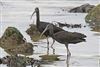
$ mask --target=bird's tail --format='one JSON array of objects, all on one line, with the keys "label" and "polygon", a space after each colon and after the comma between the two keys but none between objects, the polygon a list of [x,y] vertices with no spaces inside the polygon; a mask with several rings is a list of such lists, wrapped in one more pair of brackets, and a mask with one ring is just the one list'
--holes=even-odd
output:
[{"label": "bird's tail", "polygon": [[86,39],[80,39],[84,42],[86,42]]}]

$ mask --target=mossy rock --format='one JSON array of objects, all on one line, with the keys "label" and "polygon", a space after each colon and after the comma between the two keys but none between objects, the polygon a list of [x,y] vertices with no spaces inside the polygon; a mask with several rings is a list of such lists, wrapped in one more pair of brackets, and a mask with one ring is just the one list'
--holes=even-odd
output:
[{"label": "mossy rock", "polygon": [[89,24],[92,28],[95,32],[96,31],[100,32],[100,4],[98,5],[91,10],[85,18],[85,20],[88,24],[89,22]]},{"label": "mossy rock", "polygon": [[0,46],[4,48],[5,49],[7,49],[15,47],[25,42],[23,39],[23,35],[18,31],[20,30],[18,30],[14,27],[8,27],[5,31],[3,35],[0,39]]},{"label": "mossy rock", "polygon": [[[35,42],[40,40],[40,37],[41,33],[37,30],[36,25],[32,24],[31,23],[29,30],[28,28],[26,32],[28,33],[26,34],[29,34],[32,40],[35,41]],[[43,36],[42,37],[41,39],[45,39],[47,37]]]},{"label": "mossy rock", "polygon": [[18,37],[22,39],[23,37],[23,36],[19,31],[17,28],[13,27],[8,27],[4,33],[3,37],[9,37],[16,33]]},{"label": "mossy rock", "polygon": [[14,56],[13,56],[9,59],[11,59],[10,62],[11,63],[7,66],[12,67],[26,67],[26,65],[25,60],[20,57]]},{"label": "mossy rock", "polygon": [[32,55],[34,50],[33,49],[34,46],[30,43],[25,43],[23,44],[19,44],[21,45],[14,47],[16,48],[5,49],[5,51],[11,55],[20,54],[27,55],[25,56]]},{"label": "mossy rock", "polygon": [[42,60],[46,60],[50,62],[57,61],[61,60],[57,57],[59,57],[59,55],[41,55],[43,56],[38,56],[42,58]]},{"label": "mossy rock", "polygon": [[8,27],[5,31],[3,35],[0,39],[0,47],[1,47],[9,54],[13,55],[14,54],[18,54],[31,55],[33,54],[33,44],[26,42],[25,38],[23,36],[17,28],[13,27]]},{"label": "mossy rock", "polygon": [[89,23],[94,21],[95,22],[100,22],[100,4],[98,5],[91,10],[88,14],[85,19],[87,23],[88,22]]},{"label": "mossy rock", "polygon": [[[7,66],[10,67],[25,67],[30,64],[30,61],[34,58],[31,58],[23,56],[12,55],[4,58],[7,58],[5,62],[5,59],[2,58],[2,60],[5,64],[6,61]],[[29,62],[29,63],[28,64],[28,62]]]},{"label": "mossy rock", "polygon": [[95,26],[97,27],[93,27],[92,31],[100,32],[100,26]]}]

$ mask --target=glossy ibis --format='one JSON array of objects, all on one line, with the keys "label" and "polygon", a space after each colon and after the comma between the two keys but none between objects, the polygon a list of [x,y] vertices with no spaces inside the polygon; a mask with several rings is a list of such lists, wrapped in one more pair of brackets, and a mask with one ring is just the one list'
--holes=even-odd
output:
[{"label": "glossy ibis", "polygon": [[83,39],[86,38],[86,35],[85,35],[81,33],[76,32],[72,32],[64,31],[65,30],[61,31],[57,32],[58,33],[53,33],[53,29],[55,29],[52,27],[55,27],[51,24],[47,25],[47,26],[43,32],[42,33],[40,37],[44,34],[46,30],[47,30],[51,31],[49,32],[51,37],[58,42],[62,44],[65,44],[65,46],[67,50],[67,67],[69,67],[69,62],[71,54],[68,48],[68,44],[76,44],[81,42],[85,42],[87,40]]},{"label": "glossy ibis", "polygon": [[[36,26],[39,32],[42,33],[48,24],[50,24],[52,23],[40,21],[40,16],[39,9],[40,8],[36,7],[34,12],[32,13],[31,17],[31,19],[35,12],[36,14]],[[49,53],[49,44],[48,37],[51,37],[48,30],[47,31],[46,30],[44,34],[47,38],[47,56]],[[64,30],[54,25],[52,26],[54,27],[53,31],[54,33]],[[55,41],[56,40],[53,40],[53,45]],[[51,46],[53,49],[52,45]],[[54,52],[54,51],[53,50],[53,52]]]}]

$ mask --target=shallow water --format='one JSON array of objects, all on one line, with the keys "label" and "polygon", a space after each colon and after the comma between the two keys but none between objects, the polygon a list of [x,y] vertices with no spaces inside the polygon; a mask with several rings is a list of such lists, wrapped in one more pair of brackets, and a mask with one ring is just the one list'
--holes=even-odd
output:
[{"label": "shallow water", "polygon": [[[28,41],[33,43],[39,46],[37,47],[35,47],[35,54],[29,57],[34,57],[38,59],[41,59],[37,56],[41,55],[46,54],[46,48],[43,47],[46,47],[46,39],[40,41],[35,43],[31,41],[30,37],[27,35],[25,31],[28,29],[30,24],[34,22],[35,24],[35,15],[31,21],[30,18],[30,17],[32,13],[34,10],[34,8],[38,6],[40,8],[40,12],[41,20],[44,21],[50,22],[50,23],[54,21],[58,21],[64,23],[66,22],[72,24],[76,24],[74,23],[85,25],[88,27],[83,27],[79,29],[67,29],[66,27],[62,28],[68,31],[74,31],[83,33],[88,36],[87,37],[86,39],[87,41],[82,43],[76,44],[70,44],[69,48],[72,54],[71,60],[70,63],[70,67],[99,67],[100,52],[99,47],[100,49],[100,36],[93,35],[97,33],[98,32],[89,31],[91,30],[86,24],[84,19],[86,15],[86,13],[68,13],[67,11],[71,8],[76,6],[81,5],[85,3],[88,3],[97,5],[100,1],[98,0],[83,0],[85,1],[80,0],[76,1],[72,0],[61,0],[63,1],[53,0],[49,1],[49,0],[30,0],[11,0],[3,0],[3,6],[0,4],[1,9],[2,13],[0,13],[1,17],[0,15],[1,20],[0,23],[0,37],[2,36],[5,30],[8,26],[12,26],[18,28],[18,29],[24,36],[27,40]],[[57,42],[56,42],[54,46],[56,50],[56,54],[59,55],[63,55],[60,57],[62,60],[66,60],[66,50],[64,45]],[[64,61],[57,61],[50,65],[43,65],[43,67],[66,67],[66,62]],[[1,47],[0,50],[0,57],[6,56],[7,54]],[[50,38],[49,37],[50,44],[52,43],[52,39]],[[0,67],[5,67],[7,66],[0,65]],[[52,53],[52,50],[50,49],[51,50],[50,53]],[[63,10],[64,8],[64,12]]]}]

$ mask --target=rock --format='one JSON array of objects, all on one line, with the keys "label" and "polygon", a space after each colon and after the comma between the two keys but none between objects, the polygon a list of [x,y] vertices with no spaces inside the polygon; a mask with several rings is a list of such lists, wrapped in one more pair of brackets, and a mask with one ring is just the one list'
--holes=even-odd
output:
[{"label": "rock", "polygon": [[35,66],[33,67],[38,66],[36,67],[40,66],[43,61],[38,60],[36,59],[23,56],[14,55],[12,56],[8,56],[1,58],[2,64],[5,64],[9,67],[25,67],[30,65],[32,66],[30,67]]},{"label": "rock", "polygon": [[5,31],[3,35],[0,39],[0,48],[1,46],[4,50],[10,54],[17,54],[15,53],[20,54],[26,54],[24,55],[29,54],[27,55],[33,54],[33,45],[31,43],[27,43],[25,39],[21,33],[18,31],[20,30],[18,30],[14,27],[8,27]]},{"label": "rock", "polygon": [[8,48],[6,49],[10,48],[15,47],[25,42],[23,39],[23,36],[16,28],[12,27],[8,27],[5,31],[3,35],[0,39],[0,46],[4,48]]},{"label": "rock", "polygon": [[58,59],[59,55],[41,55],[43,56],[39,56],[43,59],[41,60],[46,60],[50,62],[57,61],[61,60],[59,58]]},{"label": "rock", "polygon": [[74,13],[87,13],[94,7],[96,6],[92,5],[91,5],[87,3],[85,4],[84,4],[78,7],[72,8],[74,9],[69,10],[69,12]]},{"label": "rock", "polygon": [[3,64],[7,64],[8,67],[26,67],[25,59],[21,59],[20,56],[15,55],[11,56],[3,57],[2,60]]},{"label": "rock", "polygon": [[14,48],[6,49],[5,51],[11,54],[11,55],[14,54],[19,54],[28,55],[32,55],[33,53],[33,45],[30,43],[23,43],[25,44],[20,44],[20,45]]},{"label": "rock", "polygon": [[[29,29],[27,29],[26,33],[27,31],[27,35],[28,33],[33,41],[37,41],[41,39],[40,38],[41,33],[37,30],[36,25],[32,24],[31,24]],[[44,36],[41,38],[44,39],[46,37]]]},{"label": "rock", "polygon": [[88,24],[89,22],[89,24],[94,31],[96,31],[100,32],[100,4],[98,5],[91,10],[85,18],[85,20]]}]

